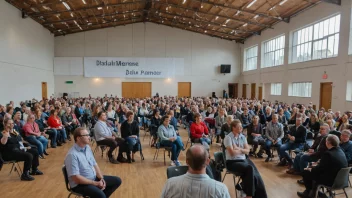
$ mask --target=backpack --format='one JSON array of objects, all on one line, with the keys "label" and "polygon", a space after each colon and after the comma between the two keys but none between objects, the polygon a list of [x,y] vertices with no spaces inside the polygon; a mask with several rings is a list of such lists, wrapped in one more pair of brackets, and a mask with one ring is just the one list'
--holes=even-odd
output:
[{"label": "backpack", "polygon": [[[212,173],[214,181],[215,180],[221,182],[221,172],[222,172],[224,167],[223,164],[215,162],[215,160],[211,159],[209,165],[208,167],[207,165],[207,171],[208,173],[208,169],[210,169],[209,171]],[[210,175],[209,173],[208,175]]]}]

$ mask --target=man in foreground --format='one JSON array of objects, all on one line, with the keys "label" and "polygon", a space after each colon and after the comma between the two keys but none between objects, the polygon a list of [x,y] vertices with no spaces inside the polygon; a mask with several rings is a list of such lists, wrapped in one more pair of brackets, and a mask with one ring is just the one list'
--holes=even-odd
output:
[{"label": "man in foreground", "polygon": [[93,198],[106,198],[110,196],[121,184],[121,180],[119,177],[102,175],[99,167],[96,162],[93,154],[91,149],[88,144],[90,143],[90,139],[88,131],[84,127],[80,127],[74,130],[74,136],[75,144],[69,151],[64,162],[66,167],[67,172],[70,186],[74,192],[81,194],[85,197],[87,196]]},{"label": "man in foreground", "polygon": [[164,198],[178,197],[187,198],[230,198],[230,196],[227,187],[222,183],[212,179],[206,174],[206,166],[210,163],[209,155],[208,151],[201,145],[195,145],[187,150],[186,155],[186,162],[189,167],[188,172],[184,175],[179,176],[168,179],[163,189],[161,197]]}]

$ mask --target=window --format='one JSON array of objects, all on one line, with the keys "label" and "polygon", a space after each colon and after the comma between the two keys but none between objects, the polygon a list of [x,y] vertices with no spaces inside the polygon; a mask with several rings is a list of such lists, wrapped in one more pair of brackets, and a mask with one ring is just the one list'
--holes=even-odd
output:
[{"label": "window", "polygon": [[263,52],[263,57],[262,68],[275,66],[282,65],[283,65],[284,61],[284,55],[285,39],[285,35],[278,37],[268,41],[264,42],[263,48],[264,54]]},{"label": "window", "polygon": [[352,81],[347,81],[347,85],[346,96],[346,100],[351,101],[352,101]]},{"label": "window", "polygon": [[271,83],[271,95],[281,95],[282,84],[280,83]]},{"label": "window", "polygon": [[335,57],[338,55],[339,38],[340,22],[340,14],[332,17],[312,25],[301,29],[297,31],[293,32],[292,51],[291,62],[293,63],[326,58]]},{"label": "window", "polygon": [[245,49],[244,66],[244,71],[254,70],[257,69],[257,58],[258,50],[258,46],[255,46]]},{"label": "window", "polygon": [[300,82],[298,83],[293,83],[289,85],[289,96],[304,97],[311,97],[312,85],[312,83],[310,82]]}]

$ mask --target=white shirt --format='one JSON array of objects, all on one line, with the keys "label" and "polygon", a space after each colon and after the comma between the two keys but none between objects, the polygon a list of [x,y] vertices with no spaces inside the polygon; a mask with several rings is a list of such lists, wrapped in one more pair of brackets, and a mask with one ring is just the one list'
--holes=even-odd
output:
[{"label": "white shirt", "polygon": [[186,174],[168,179],[163,189],[162,193],[161,198],[230,198],[228,190],[225,184],[222,183],[210,178],[207,174],[196,174],[186,173]]}]

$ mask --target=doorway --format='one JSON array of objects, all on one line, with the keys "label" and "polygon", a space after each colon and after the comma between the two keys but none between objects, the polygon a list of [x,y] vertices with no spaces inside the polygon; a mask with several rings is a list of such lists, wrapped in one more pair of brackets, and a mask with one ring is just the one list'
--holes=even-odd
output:
[{"label": "doorway", "polygon": [[152,83],[150,82],[122,82],[122,97],[127,98],[140,98],[151,97],[151,89]]},{"label": "doorway", "polygon": [[263,91],[262,93],[262,87],[258,87],[258,100],[262,101],[260,100],[262,100],[262,95]]},{"label": "doorway", "polygon": [[229,83],[228,86],[228,92],[229,98],[238,98],[238,83]]},{"label": "doorway", "polygon": [[43,100],[47,99],[48,98],[47,93],[47,82],[42,82],[42,96]]},{"label": "doorway", "polygon": [[246,98],[247,96],[247,84],[242,84],[242,98]]},{"label": "doorway", "polygon": [[178,97],[191,97],[191,82],[178,82]]},{"label": "doorway", "polygon": [[332,87],[333,83],[331,82],[327,82],[325,83],[321,83],[320,86],[320,108],[324,107],[327,110],[331,108],[332,94]]},{"label": "doorway", "polygon": [[256,98],[256,83],[252,83],[251,86],[251,98],[252,100]]}]

